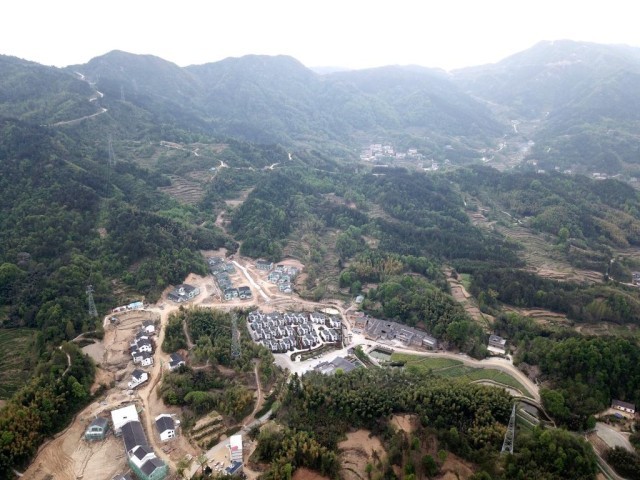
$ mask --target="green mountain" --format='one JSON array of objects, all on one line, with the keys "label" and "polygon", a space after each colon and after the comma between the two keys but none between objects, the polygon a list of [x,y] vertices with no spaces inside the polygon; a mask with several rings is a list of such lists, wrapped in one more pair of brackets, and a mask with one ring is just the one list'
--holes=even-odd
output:
[{"label": "green mountain", "polygon": [[425,143],[425,137],[447,140],[468,137],[485,142],[506,130],[487,108],[464,93],[442,72],[416,67],[396,67],[319,75],[291,57],[251,55],[203,65],[181,68],[155,57],[134,55],[116,51],[69,69],[84,74],[105,96],[103,102],[123,101],[145,111],[157,120],[179,122],[183,128],[262,143],[311,144],[334,142],[351,145],[378,138],[413,137],[415,143]]},{"label": "green mountain", "polygon": [[537,160],[543,168],[573,168],[578,170],[617,173],[622,170],[637,171],[640,147],[640,137],[637,133],[640,122],[640,49],[622,46],[602,45],[570,41],[541,42],[530,49],[512,56],[496,64],[470,68],[454,72],[454,78],[460,87],[471,94],[501,107],[511,119],[518,119],[529,124],[530,137],[536,144],[530,157]]},{"label": "green mountain", "polygon": [[98,111],[98,107],[89,100],[93,92],[87,84],[63,70],[52,67],[48,67],[9,56],[0,55],[0,116],[21,118],[26,121],[38,124],[48,124],[68,120],[86,115],[90,115]]}]

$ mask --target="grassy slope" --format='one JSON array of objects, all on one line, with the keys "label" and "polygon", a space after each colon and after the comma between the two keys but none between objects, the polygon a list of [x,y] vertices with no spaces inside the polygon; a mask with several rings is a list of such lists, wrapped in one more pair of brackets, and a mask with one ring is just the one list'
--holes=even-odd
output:
[{"label": "grassy slope", "polygon": [[392,353],[391,361],[404,361],[407,368],[416,369],[420,371],[430,371],[436,375],[448,378],[456,378],[466,382],[489,380],[514,388],[529,396],[531,395],[522,384],[514,378],[508,374],[491,368],[475,368],[466,366],[460,361],[447,358],[441,358],[425,357],[408,354],[398,353]]}]

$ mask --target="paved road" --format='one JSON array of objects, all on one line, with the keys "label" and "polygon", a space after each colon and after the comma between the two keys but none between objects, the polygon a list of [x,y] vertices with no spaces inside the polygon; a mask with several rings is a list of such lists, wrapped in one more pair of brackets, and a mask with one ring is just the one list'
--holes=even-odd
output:
[{"label": "paved road", "polygon": [[610,426],[606,424],[601,422],[596,422],[596,432],[598,436],[611,448],[618,446],[624,448],[632,453],[634,450],[633,446],[629,443],[628,437],[619,432]]}]

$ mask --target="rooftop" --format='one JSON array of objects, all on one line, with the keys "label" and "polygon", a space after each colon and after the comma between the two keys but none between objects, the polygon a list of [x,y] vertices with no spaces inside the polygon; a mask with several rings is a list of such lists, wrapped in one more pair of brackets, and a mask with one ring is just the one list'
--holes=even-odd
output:
[{"label": "rooftop", "polygon": [[156,469],[165,467],[165,463],[161,460],[156,457],[150,459],[142,465],[141,470],[144,474],[148,476],[152,474]]},{"label": "rooftop", "polygon": [[111,415],[113,424],[115,430],[119,430],[124,424],[133,420],[135,421],[139,421],[139,417],[137,411],[136,406],[132,404],[122,408],[111,411]]},{"label": "rooftop", "polygon": [[162,415],[156,418],[155,425],[159,433],[164,432],[168,430],[175,430],[175,423],[173,419],[170,415]]},{"label": "rooftop", "polygon": [[147,440],[142,426],[139,421],[130,421],[122,426],[122,434],[126,452],[130,451],[137,446],[148,446]]}]

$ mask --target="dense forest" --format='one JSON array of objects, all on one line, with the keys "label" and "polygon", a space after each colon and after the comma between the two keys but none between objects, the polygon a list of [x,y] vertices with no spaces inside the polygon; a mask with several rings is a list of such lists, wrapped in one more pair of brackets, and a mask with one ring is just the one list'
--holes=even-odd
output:
[{"label": "dense forest", "polygon": [[[593,453],[584,441],[569,434],[554,430],[544,431],[535,429],[522,437],[522,447],[515,456],[498,457],[512,402],[507,393],[499,389],[453,382],[425,374],[376,369],[358,369],[352,372],[327,377],[316,373],[307,374],[299,379],[295,374],[289,384],[277,417],[290,431],[263,429],[258,436],[257,458],[271,465],[264,478],[282,478],[283,474],[304,466],[317,470],[332,478],[337,478],[340,465],[334,453],[344,434],[354,428],[366,428],[381,438],[389,454],[375,466],[379,478],[398,479],[393,467],[402,467],[406,478],[428,478],[437,473],[440,464],[432,458],[420,457],[419,451],[435,437],[440,447],[477,464],[482,473],[477,473],[477,478],[530,478],[526,474],[534,474],[536,478],[562,478],[571,479],[594,478],[596,469]],[[409,436],[393,429],[389,422],[392,414],[411,413],[419,416],[420,428]],[[552,449],[561,449],[567,454],[550,463],[547,457]],[[419,456],[411,454],[416,449]]]}]

